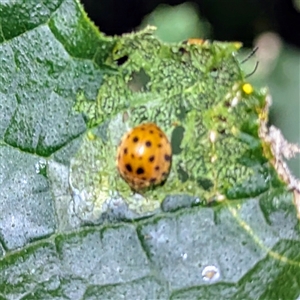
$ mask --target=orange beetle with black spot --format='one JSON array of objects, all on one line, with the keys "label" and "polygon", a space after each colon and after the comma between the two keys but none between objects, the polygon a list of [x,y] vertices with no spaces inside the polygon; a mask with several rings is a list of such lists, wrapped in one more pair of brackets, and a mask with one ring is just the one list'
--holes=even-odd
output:
[{"label": "orange beetle with black spot", "polygon": [[144,123],[132,129],[124,135],[119,145],[117,152],[117,167],[121,176],[134,191],[140,191],[149,187],[157,185],[163,182],[167,177],[170,170],[172,158],[172,152],[171,145],[165,133],[154,123]]}]

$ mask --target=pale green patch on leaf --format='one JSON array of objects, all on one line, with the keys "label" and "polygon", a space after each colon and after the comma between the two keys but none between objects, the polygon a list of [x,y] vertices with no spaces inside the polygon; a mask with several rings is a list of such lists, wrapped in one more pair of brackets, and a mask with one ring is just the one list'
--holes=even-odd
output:
[{"label": "pale green patch on leaf", "polygon": [[[184,43],[169,46],[159,41],[153,35],[153,28],[148,28],[138,33],[126,35],[120,38],[115,38],[115,45],[111,55],[107,58],[106,63],[117,71],[104,76],[96,101],[89,101],[82,95],[78,97],[75,109],[84,113],[89,127],[99,126],[98,131],[103,133],[91,139],[85,138],[82,146],[71,164],[71,180],[75,179],[78,184],[72,185],[90,202],[94,203],[96,209],[102,206],[104,202],[112,199],[111,190],[116,190],[123,195],[123,200],[135,211],[140,213],[158,209],[160,203],[169,195],[186,195],[195,197],[197,202],[205,203],[218,200],[235,199],[258,195],[267,190],[270,185],[269,179],[272,168],[264,157],[261,144],[258,137],[259,111],[264,110],[266,92],[244,92],[244,77],[236,57],[236,51],[240,45],[235,43],[205,42],[201,45],[191,45]],[[143,122],[155,122],[167,133],[174,149],[172,167],[168,180],[164,185],[140,196],[130,193],[128,185],[118,178],[115,163],[116,157],[111,154],[111,149],[115,150],[122,135],[130,128]],[[95,176],[94,180],[88,182],[87,176]],[[255,151],[251,164],[249,156]],[[179,136],[178,129],[185,134]]]}]

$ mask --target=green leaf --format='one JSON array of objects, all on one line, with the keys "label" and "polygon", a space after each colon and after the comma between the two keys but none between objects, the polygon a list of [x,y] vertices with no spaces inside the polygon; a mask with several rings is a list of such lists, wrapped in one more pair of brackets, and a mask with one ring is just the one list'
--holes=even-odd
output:
[{"label": "green leaf", "polygon": [[[34,1],[0,2],[0,60],[0,208],[0,299],[298,299],[300,292],[299,222],[297,217],[298,181],[290,176],[282,158],[284,151],[297,151],[282,140],[275,131],[267,128],[269,97],[267,89],[255,90],[246,82],[238,54],[239,44],[203,41],[196,43],[165,44],[154,37],[152,28],[119,37],[107,37],[99,33],[87,17],[77,0],[46,0],[39,4]],[[146,121],[156,122],[170,138],[173,151],[172,167],[167,181],[142,193],[133,193],[118,174],[115,164],[116,150],[121,137],[129,128]]]}]

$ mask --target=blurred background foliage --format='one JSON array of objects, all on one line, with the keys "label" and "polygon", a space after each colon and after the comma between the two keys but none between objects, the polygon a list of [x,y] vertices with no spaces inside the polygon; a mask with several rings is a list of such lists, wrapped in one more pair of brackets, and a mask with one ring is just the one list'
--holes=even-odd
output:
[{"label": "blurred background foliage", "polygon": [[[157,0],[81,0],[89,16],[99,28],[103,32],[108,35],[118,35],[143,28],[147,25],[153,25],[157,27],[157,36],[167,42],[179,42],[188,38],[193,37],[224,41],[240,41],[245,45],[238,57],[241,61],[248,56],[254,47],[258,46],[258,50],[243,66],[247,74],[252,73],[258,61],[258,67],[248,80],[257,87],[268,86],[271,92],[273,103],[270,113],[270,123],[281,129],[286,139],[290,142],[300,144],[300,9],[300,0],[200,0],[189,2],[174,0],[165,1]],[[288,162],[293,174],[300,178],[300,160],[299,156]]]}]

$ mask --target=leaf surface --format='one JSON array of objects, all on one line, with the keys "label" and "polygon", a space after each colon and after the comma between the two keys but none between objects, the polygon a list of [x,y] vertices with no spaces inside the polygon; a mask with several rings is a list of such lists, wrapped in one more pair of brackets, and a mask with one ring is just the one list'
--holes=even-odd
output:
[{"label": "leaf surface", "polygon": [[[0,94],[0,299],[239,299],[298,299],[300,292],[299,224],[294,203],[294,194],[279,177],[274,167],[274,158],[269,143],[261,138],[258,131],[267,118],[268,94],[267,89],[255,90],[247,83],[239,61],[239,44],[202,41],[198,43],[164,44],[154,37],[152,28],[119,37],[107,37],[98,32],[88,19],[80,4],[74,0],[46,0],[37,5],[35,1],[1,2],[0,69],[1,79]],[[115,155],[121,136],[131,127],[146,121],[156,122],[170,138],[173,151],[172,169],[165,184],[149,190],[142,194],[134,194],[116,172]]]}]

